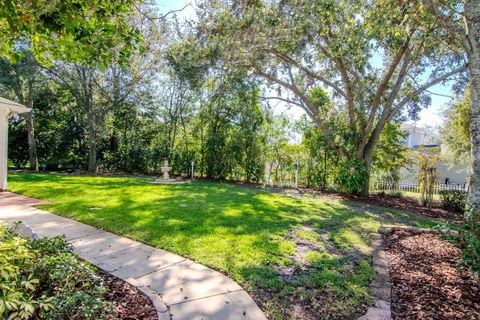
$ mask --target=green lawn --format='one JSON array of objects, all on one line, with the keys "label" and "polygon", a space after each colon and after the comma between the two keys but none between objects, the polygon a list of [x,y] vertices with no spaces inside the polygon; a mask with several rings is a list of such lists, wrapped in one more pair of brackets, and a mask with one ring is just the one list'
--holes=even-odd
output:
[{"label": "green lawn", "polygon": [[153,185],[143,178],[71,176],[48,174],[10,174],[9,185],[11,191],[50,201],[51,205],[42,206],[47,210],[187,257],[225,273],[243,285],[263,308],[272,319],[305,318],[347,318],[357,311],[359,305],[368,304],[368,284],[372,274],[370,255],[370,236],[383,224],[408,224],[420,226],[433,226],[435,222],[419,216],[403,212],[323,199],[297,199],[253,188],[220,183],[192,182],[182,185]]}]

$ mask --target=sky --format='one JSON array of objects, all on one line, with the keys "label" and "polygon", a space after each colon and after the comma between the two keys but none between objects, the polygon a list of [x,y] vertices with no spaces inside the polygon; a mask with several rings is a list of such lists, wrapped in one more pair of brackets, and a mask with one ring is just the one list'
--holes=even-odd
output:
[{"label": "sky", "polygon": [[[419,114],[420,119],[416,122],[411,120],[406,122],[422,127],[438,127],[442,126],[444,119],[443,114],[447,106],[452,99],[444,96],[454,96],[451,92],[451,88],[447,85],[438,84],[430,88],[429,91],[440,95],[431,94],[432,102],[430,107],[422,110]],[[195,12],[195,1],[189,0],[155,0],[158,8],[161,13],[166,13],[173,10],[178,10],[188,5],[184,10],[175,14],[180,18],[190,18],[194,16]],[[281,113],[285,113],[296,119],[300,118],[305,112],[296,106],[289,107],[283,104],[278,104],[275,111]]]}]

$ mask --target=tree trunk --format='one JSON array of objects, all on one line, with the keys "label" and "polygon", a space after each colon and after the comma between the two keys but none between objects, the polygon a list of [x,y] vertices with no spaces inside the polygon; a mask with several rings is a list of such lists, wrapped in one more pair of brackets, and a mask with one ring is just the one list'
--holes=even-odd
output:
[{"label": "tree trunk", "polygon": [[472,175],[470,183],[470,190],[468,198],[470,204],[476,212],[480,211],[480,2],[477,0],[467,0],[465,3],[465,11],[470,19],[467,19],[468,37],[470,41],[470,50],[466,50],[469,58],[470,88],[471,107],[470,110],[471,121],[470,125],[471,143],[472,169]]},{"label": "tree trunk", "polygon": [[93,173],[96,172],[96,162],[97,142],[96,131],[94,122],[93,115],[89,115],[89,128],[88,126],[89,133],[88,131],[89,139],[89,152],[88,167],[88,171]]},{"label": "tree trunk", "polygon": [[38,169],[37,156],[37,152],[35,139],[34,126],[32,112],[29,112],[25,114],[25,116],[28,136],[29,156],[29,169],[37,171]]},{"label": "tree trunk", "polygon": [[[29,168],[32,170],[38,170],[37,152],[35,138],[33,118],[32,112],[29,112],[24,115],[26,121],[27,129],[28,140],[29,150]],[[26,105],[28,108],[33,109],[33,83],[31,80],[28,84],[28,101],[25,101],[25,97],[20,85],[15,91],[15,95],[16,94],[20,104]]]},{"label": "tree trunk", "polygon": [[[28,134],[29,156],[30,169],[37,171],[38,169],[37,154],[37,150],[36,146],[34,129],[33,116],[32,112],[26,113],[27,130]],[[28,100],[27,107],[33,110],[33,83],[31,80],[28,84]]]},{"label": "tree trunk", "polygon": [[[471,145],[472,167],[472,174],[470,182],[469,202],[476,207],[476,211],[480,210],[480,59],[478,56],[476,62],[471,60],[470,85],[470,89],[471,107],[470,111],[471,121],[470,125]],[[478,70],[473,70],[475,66]]]},{"label": "tree trunk", "polygon": [[371,156],[370,158],[364,159],[363,160],[363,164],[364,162],[367,172],[367,176],[364,182],[364,185],[362,190],[360,193],[360,195],[364,196],[368,196],[369,195],[370,177],[371,173],[372,161]]}]

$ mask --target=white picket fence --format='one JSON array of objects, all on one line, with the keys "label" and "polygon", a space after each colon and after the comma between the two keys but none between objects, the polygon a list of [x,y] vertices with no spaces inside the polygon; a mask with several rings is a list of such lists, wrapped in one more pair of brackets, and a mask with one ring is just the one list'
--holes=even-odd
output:
[{"label": "white picket fence", "polygon": [[[371,191],[400,191],[405,192],[420,193],[420,183],[413,181],[399,181],[398,183],[394,183],[391,181],[373,181],[370,187]],[[434,194],[438,194],[442,190],[457,190],[468,191],[468,185],[464,184],[448,184],[434,183]]]}]

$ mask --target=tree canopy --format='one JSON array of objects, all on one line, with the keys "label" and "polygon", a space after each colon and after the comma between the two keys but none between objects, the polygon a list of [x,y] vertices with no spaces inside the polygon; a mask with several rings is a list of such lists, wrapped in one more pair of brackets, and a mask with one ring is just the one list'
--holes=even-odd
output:
[{"label": "tree canopy", "polygon": [[[414,116],[422,106],[427,106],[430,100],[426,90],[436,84],[444,82],[464,73],[466,68],[462,50],[444,45],[445,33],[436,25],[434,17],[424,10],[419,10],[413,2],[388,0],[376,1],[290,0],[286,1],[251,1],[245,2],[205,1],[200,4],[199,22],[189,37],[171,47],[170,58],[175,69],[190,78],[193,71],[228,72],[263,80],[278,90],[278,98],[290,104],[302,108],[318,126],[340,156],[359,159],[370,169],[373,153],[386,123],[396,119],[406,111]],[[347,151],[342,140],[336,138],[328,120],[332,117],[342,117],[353,149]],[[332,103],[325,108],[320,108],[312,98],[310,92],[318,87],[325,88]]]},{"label": "tree canopy", "polygon": [[99,63],[103,67],[114,60],[124,64],[128,61],[128,57],[137,49],[142,49],[140,32],[129,23],[129,15],[134,11],[134,0],[73,0],[51,1],[47,0],[33,1],[24,1],[2,0],[0,4],[0,54],[16,62],[21,54],[17,49],[18,41],[28,41],[37,60],[44,64],[50,64],[55,60],[60,60],[93,64]]},{"label": "tree canopy", "polygon": [[446,121],[441,132],[442,136],[442,141],[447,148],[448,159],[452,164],[467,163],[470,161],[471,150],[470,125],[470,106],[471,104],[468,89],[462,97],[450,105],[446,112]]}]

